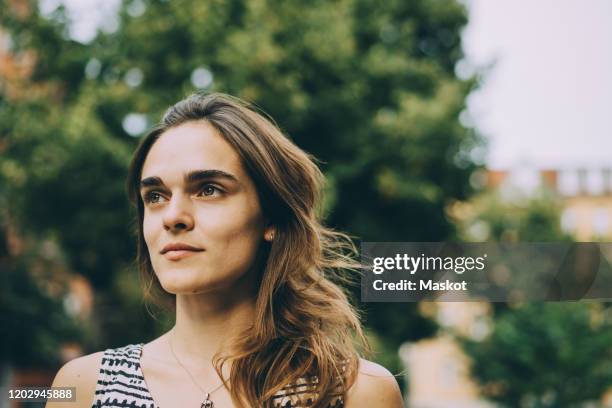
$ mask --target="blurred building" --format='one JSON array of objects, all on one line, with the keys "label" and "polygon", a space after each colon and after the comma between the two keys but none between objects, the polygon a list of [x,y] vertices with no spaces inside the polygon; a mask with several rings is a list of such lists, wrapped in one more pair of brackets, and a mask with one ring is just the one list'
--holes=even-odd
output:
[{"label": "blurred building", "polygon": [[3,94],[10,99],[17,98],[26,91],[26,86],[25,81],[31,76],[35,61],[33,53],[28,51],[24,51],[17,53],[13,52],[13,41],[10,35],[0,27],[0,88]]},{"label": "blurred building", "polygon": [[496,406],[480,398],[478,387],[469,376],[469,361],[453,338],[453,332],[476,339],[483,339],[489,332],[490,305],[485,302],[424,302],[419,305],[423,314],[435,319],[445,331],[443,335],[413,343],[406,343],[400,349],[400,356],[408,370],[407,377],[408,391],[408,406],[412,408],[491,408]]},{"label": "blurred building", "polygon": [[556,169],[534,170],[526,175],[516,171],[504,170],[488,170],[486,176],[486,186],[490,188],[503,187],[505,183],[524,184],[528,189],[532,186],[547,188],[557,193],[563,202],[563,209],[560,222],[562,229],[579,241],[598,241],[612,239],[612,168],[577,168],[575,169]]}]

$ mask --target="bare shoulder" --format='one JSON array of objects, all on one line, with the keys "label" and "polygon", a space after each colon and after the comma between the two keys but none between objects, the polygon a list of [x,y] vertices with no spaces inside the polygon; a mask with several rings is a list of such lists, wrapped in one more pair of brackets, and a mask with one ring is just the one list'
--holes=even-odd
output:
[{"label": "bare shoulder", "polygon": [[98,352],[74,359],[63,365],[55,376],[52,387],[76,387],[76,402],[48,402],[45,407],[56,408],[72,408],[91,407],[95,390],[103,352]]},{"label": "bare shoulder", "polygon": [[360,359],[358,373],[354,384],[347,392],[345,404],[345,408],[401,408],[404,406],[402,395],[395,377],[384,367],[376,363],[364,359]]}]

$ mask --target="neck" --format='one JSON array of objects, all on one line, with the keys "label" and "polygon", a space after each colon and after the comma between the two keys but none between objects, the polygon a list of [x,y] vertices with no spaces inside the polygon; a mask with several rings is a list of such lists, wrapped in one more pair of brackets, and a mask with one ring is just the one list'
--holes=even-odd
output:
[{"label": "neck", "polygon": [[[253,279],[253,272],[249,271],[232,284],[230,289],[225,290],[218,288],[209,290],[204,293],[188,294],[176,294],[176,323],[172,330],[167,333],[171,338],[174,351],[185,365],[194,369],[198,367],[212,367],[213,359],[216,355],[225,355],[231,351],[229,347],[236,336],[252,325],[255,318],[255,306],[257,294],[257,279]],[[232,366],[230,361],[224,367],[224,371]]]},{"label": "neck", "polygon": [[226,351],[229,341],[237,334],[249,326],[253,321],[255,313],[254,299],[243,298],[232,304],[227,304],[227,299],[223,302],[211,302],[211,298],[206,295],[177,295],[176,304],[176,323],[171,333],[173,346],[176,352],[183,356],[188,356],[192,361],[196,360],[211,363],[215,354]]}]

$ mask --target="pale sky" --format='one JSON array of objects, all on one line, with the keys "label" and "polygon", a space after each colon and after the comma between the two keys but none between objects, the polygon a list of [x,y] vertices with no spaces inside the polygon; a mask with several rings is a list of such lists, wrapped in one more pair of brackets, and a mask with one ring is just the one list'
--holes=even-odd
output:
[{"label": "pale sky", "polygon": [[[491,168],[507,168],[526,164],[535,168],[563,168],[612,166],[612,0],[463,0],[470,8],[470,22],[464,33],[464,48],[469,61],[476,65],[484,65],[497,60],[482,89],[469,98],[469,110],[477,127],[488,140],[489,146],[486,162]],[[75,23],[71,31],[72,37],[86,42],[94,37],[97,27],[111,31],[116,28],[117,21],[111,17],[120,0],[41,0],[42,11],[51,10],[61,3],[67,4]],[[129,13],[137,16],[144,11],[144,1],[132,0]]]},{"label": "pale sky", "polygon": [[482,90],[470,97],[469,106],[477,126],[489,141],[489,152],[486,162],[492,168],[503,168],[528,163],[537,168],[563,168],[612,166],[612,0],[468,0],[470,11],[470,22],[464,33],[464,48],[471,61],[480,64],[498,60]]}]

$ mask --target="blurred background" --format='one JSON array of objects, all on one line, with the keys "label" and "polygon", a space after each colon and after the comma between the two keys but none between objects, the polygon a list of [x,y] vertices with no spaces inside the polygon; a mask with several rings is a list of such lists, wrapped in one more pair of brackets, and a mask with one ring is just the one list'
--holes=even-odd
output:
[{"label": "blurred background", "polygon": [[[169,105],[196,90],[228,92],[253,102],[269,113],[297,144],[320,159],[327,178],[326,223],[366,241],[609,241],[612,236],[612,100],[612,3],[607,0],[565,1],[345,0],[303,2],[291,0],[0,0],[0,355],[0,386],[49,385],[61,364],[82,354],[153,339],[173,325],[171,316],[146,312],[134,264],[133,218],[124,189],[128,160],[139,139]],[[420,408],[455,407],[612,407],[612,302],[538,303],[359,303],[358,288],[353,289],[356,301],[364,309],[368,335],[377,352],[375,360],[398,374],[407,406]]]}]

